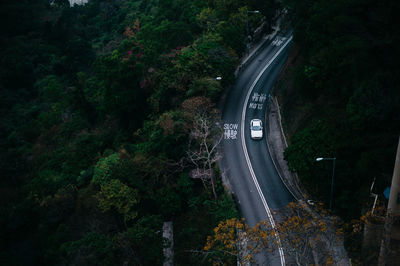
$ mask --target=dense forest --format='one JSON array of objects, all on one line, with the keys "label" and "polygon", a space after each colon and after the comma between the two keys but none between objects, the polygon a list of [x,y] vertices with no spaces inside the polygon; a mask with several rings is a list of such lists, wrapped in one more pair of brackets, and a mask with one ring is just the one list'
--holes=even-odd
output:
[{"label": "dense forest", "polygon": [[[328,204],[331,180],[331,161],[315,162],[315,157],[336,157],[335,187],[333,211],[345,221],[359,218],[371,205],[369,190],[373,180],[382,205],[386,205],[382,192],[390,183],[400,127],[400,78],[398,32],[400,4],[393,0],[376,1],[346,0],[286,0],[282,2],[271,0],[91,0],[85,5],[70,7],[68,0],[3,0],[0,5],[0,234],[1,240],[0,261],[5,265],[161,265],[163,260],[162,222],[173,221],[175,260],[176,265],[210,264],[201,254],[208,236],[221,221],[240,217],[233,200],[224,190],[217,165],[213,165],[215,184],[191,178],[191,171],[199,164],[188,158],[201,144],[195,133],[197,114],[202,113],[213,122],[218,119],[217,104],[221,96],[235,81],[234,71],[245,52],[247,39],[247,17],[250,33],[264,22],[264,32],[268,33],[277,10],[286,8],[288,21],[294,31],[294,43],[288,63],[275,91],[282,105],[284,126],[290,141],[285,156],[291,169],[297,172],[310,197]],[[260,10],[259,14],[246,15],[248,10]],[[212,144],[212,136],[208,136],[207,143]]]},{"label": "dense forest", "polygon": [[399,45],[400,35],[397,28],[400,23],[400,2],[391,0],[377,1],[343,0],[335,1],[285,0],[294,33],[294,45],[285,75],[281,80],[276,91],[283,106],[284,126],[289,137],[290,144],[285,152],[285,156],[291,169],[297,172],[303,184],[314,199],[324,202],[325,206],[329,205],[332,171],[332,161],[314,161],[318,157],[336,157],[333,211],[346,221],[358,218],[372,208],[373,200],[370,196],[370,188],[375,178],[375,184],[372,192],[378,194],[378,200],[382,206],[388,205],[383,192],[391,183],[400,129],[400,49]]},{"label": "dense forest", "polygon": [[[267,33],[278,6],[274,1],[168,0],[90,0],[86,5],[70,7],[67,0],[31,0],[17,1],[5,0],[0,3],[0,128],[1,209],[0,213],[1,261],[3,265],[152,265],[160,265],[163,261],[163,246],[162,229],[164,221],[173,221],[175,258],[176,265],[196,265],[209,262],[199,258],[198,250],[202,250],[208,236],[220,221],[239,216],[233,200],[224,190],[219,177],[211,190],[210,184],[190,178],[190,171],[196,166],[186,155],[199,144],[195,134],[191,134],[198,112],[205,112],[211,119],[218,119],[216,104],[223,90],[235,81],[234,71],[246,47],[246,27],[252,31],[264,22],[264,29]],[[252,15],[246,24],[247,11],[256,8],[261,13]],[[218,175],[218,169],[215,165],[213,171]]]},{"label": "dense forest", "polygon": [[390,185],[393,169],[400,127],[400,89],[399,85],[400,69],[398,62],[400,58],[400,50],[397,44],[400,38],[396,28],[400,21],[397,13],[400,9],[400,4],[396,1],[382,1],[378,4],[371,1],[288,1],[288,9],[290,10],[296,46],[293,52],[296,62],[295,67],[291,67],[291,79],[280,91],[284,105],[285,123],[290,135],[291,145],[286,151],[286,156],[291,167],[297,171],[312,192],[323,198],[323,194],[329,194],[332,163],[314,162],[317,157],[337,157],[336,176],[335,208],[342,216],[353,218],[360,214],[361,206],[369,196],[369,189],[375,177],[378,192],[382,195],[383,190]]}]

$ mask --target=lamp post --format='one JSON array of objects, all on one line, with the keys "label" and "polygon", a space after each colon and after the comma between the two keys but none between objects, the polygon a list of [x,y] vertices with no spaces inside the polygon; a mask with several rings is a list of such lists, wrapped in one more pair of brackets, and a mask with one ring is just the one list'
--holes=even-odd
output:
[{"label": "lamp post", "polygon": [[205,78],[205,80],[210,81],[215,81],[213,80],[217,81],[221,81],[223,79],[222,76],[218,76],[213,78],[211,77]]},{"label": "lamp post", "polygon": [[248,14],[257,14],[261,12],[259,10],[255,10],[253,11],[247,11],[246,14],[246,36],[247,34],[246,38],[247,42],[246,46],[246,50],[248,49],[249,29]]},{"label": "lamp post", "polygon": [[318,157],[320,158],[316,158],[316,161],[331,160],[333,161],[332,175],[331,182],[331,186],[330,199],[329,208],[332,209],[333,199],[334,180],[335,168],[335,164],[336,158],[326,158]]}]

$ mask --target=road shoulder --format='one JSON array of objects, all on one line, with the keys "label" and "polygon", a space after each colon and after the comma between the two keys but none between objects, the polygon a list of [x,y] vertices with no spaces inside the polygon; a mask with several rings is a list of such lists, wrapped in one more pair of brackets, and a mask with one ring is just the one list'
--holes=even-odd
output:
[{"label": "road shoulder", "polygon": [[302,192],[297,174],[291,172],[284,157],[284,150],[286,149],[287,145],[286,139],[282,127],[281,118],[279,105],[276,97],[269,96],[268,107],[266,111],[266,140],[269,152],[278,174],[287,188],[296,200],[304,200],[304,193]]}]

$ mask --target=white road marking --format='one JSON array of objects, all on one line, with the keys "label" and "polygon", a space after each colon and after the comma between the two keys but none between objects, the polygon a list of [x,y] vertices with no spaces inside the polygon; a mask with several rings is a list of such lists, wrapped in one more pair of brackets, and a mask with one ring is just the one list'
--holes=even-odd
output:
[{"label": "white road marking", "polygon": [[251,98],[251,102],[249,104],[248,108],[251,109],[255,109],[262,110],[263,108],[263,101],[264,103],[267,98],[267,95],[264,93],[260,94],[256,92],[254,92]]},{"label": "white road marking", "polygon": [[[292,35],[286,42],[268,63],[262,70],[252,84],[248,91],[242,111],[241,132],[241,136],[242,146],[245,157],[249,170],[258,193],[260,197],[266,211],[268,218],[273,229],[275,230],[276,226],[275,222],[273,218],[269,207],[267,203],[259,185],[251,163],[248,155],[247,148],[245,141],[244,132],[244,127],[247,103],[248,103],[251,93],[260,78],[265,71],[290,42],[292,39]],[[278,247],[281,263],[282,266],[286,265],[285,260],[284,254],[280,239],[278,231],[276,233],[276,237],[278,242],[279,248]]]},{"label": "white road marking", "polygon": [[274,46],[280,46],[286,39],[286,37],[278,37],[280,36],[276,37],[275,39],[271,44]]},{"label": "white road marking", "polygon": [[225,125],[224,123],[224,139],[229,139],[236,140],[237,138],[237,134],[238,124],[230,124],[226,123]]}]

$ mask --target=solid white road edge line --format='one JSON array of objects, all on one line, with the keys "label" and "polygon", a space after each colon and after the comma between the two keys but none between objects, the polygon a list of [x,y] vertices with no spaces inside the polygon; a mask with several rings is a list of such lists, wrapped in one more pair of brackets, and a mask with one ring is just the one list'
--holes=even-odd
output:
[{"label": "solid white road edge line", "polygon": [[[270,66],[277,57],[284,49],[288,45],[292,39],[292,36],[291,36],[262,70],[256,78],[249,89],[244,103],[242,111],[241,132],[242,147],[249,170],[259,195],[266,211],[269,220],[273,229],[275,230],[276,226],[269,207],[267,203],[259,185],[251,163],[248,154],[244,136],[244,124],[248,101],[253,90],[258,81],[267,68]],[[276,232],[276,236],[279,247],[279,253],[282,266],[286,265],[285,264],[285,259],[283,250],[278,232]]]}]

